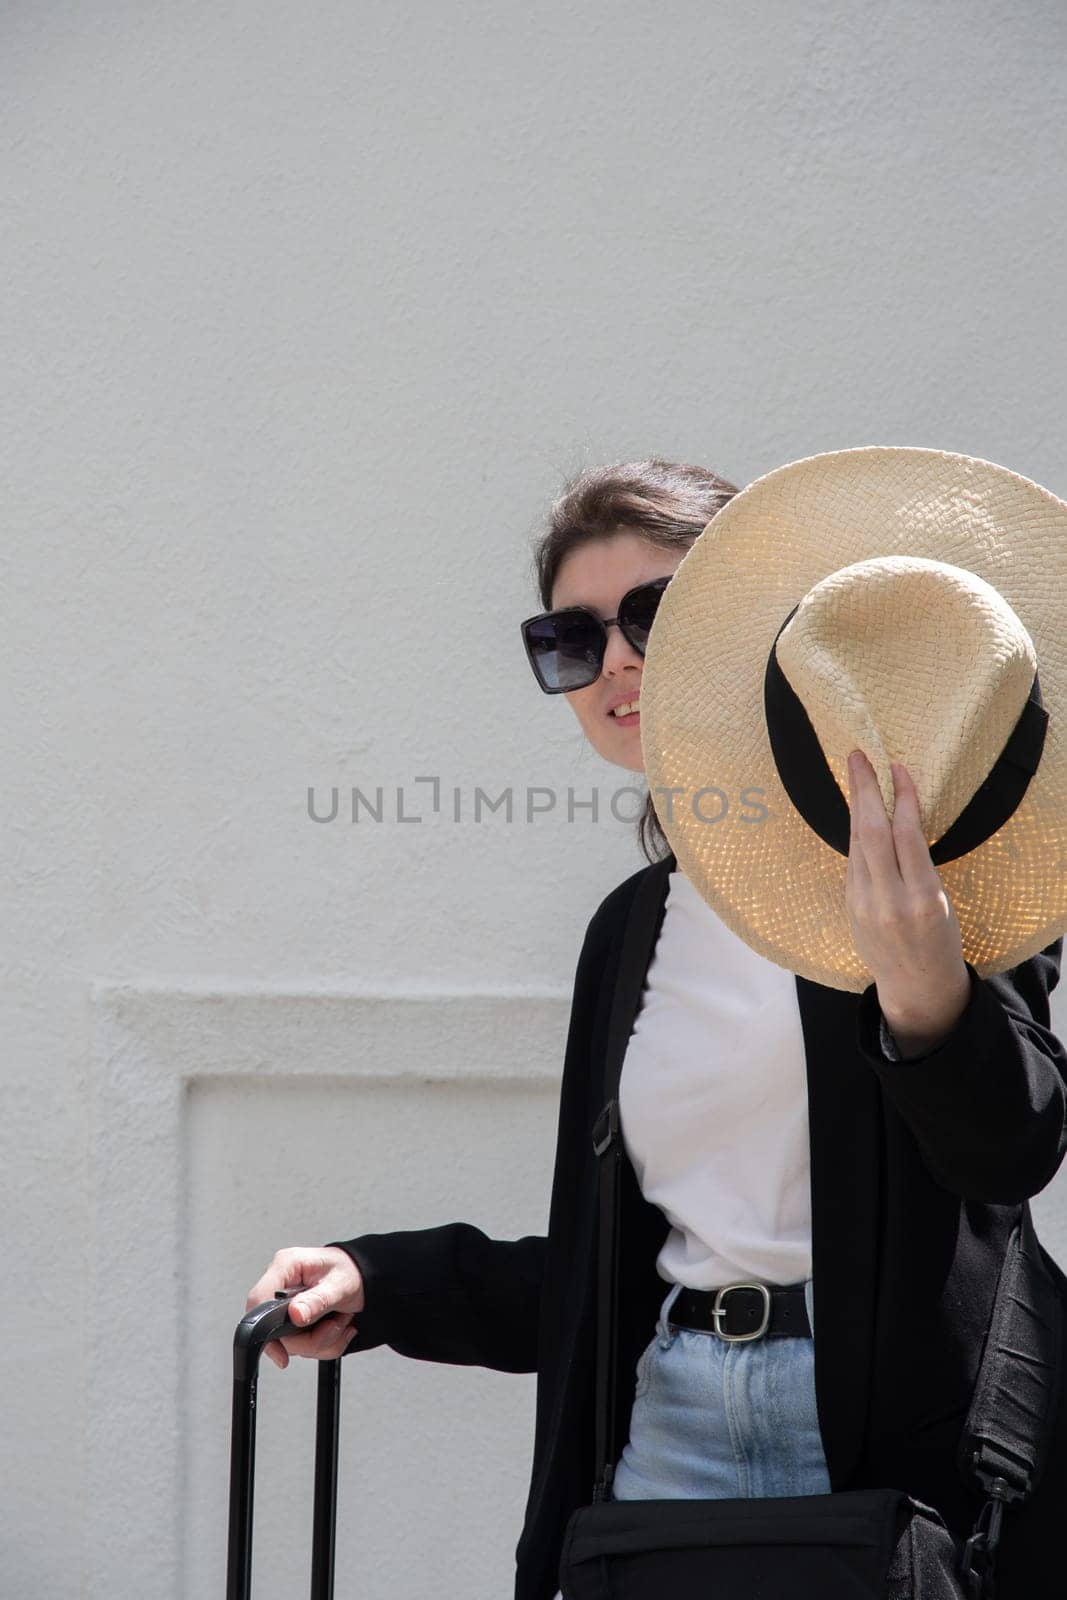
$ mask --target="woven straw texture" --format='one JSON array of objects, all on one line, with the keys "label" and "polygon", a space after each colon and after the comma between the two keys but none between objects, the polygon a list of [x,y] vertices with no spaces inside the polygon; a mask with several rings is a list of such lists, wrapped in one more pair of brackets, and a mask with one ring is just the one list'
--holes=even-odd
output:
[{"label": "woven straw texture", "polygon": [[[960,922],[964,955],[981,977],[1011,968],[1067,931],[1067,504],[1032,482],[994,464],[958,454],[908,447],[871,447],[822,454],[783,466],[751,484],[721,510],[688,552],[663,597],[648,641],[641,690],[641,737],[650,790],[680,867],[724,922],[752,948],[780,966],[830,987],[861,992],[873,978],[854,950],[845,903],[846,859],[821,840],[793,807],[778,777],[764,721],[763,682],[769,650],[788,613],[823,580],[847,566],[884,557],[917,557],[963,569],[994,588],[1011,609],[982,603],[982,585],[956,584],[955,599],[939,599],[932,625],[942,630],[937,682],[929,670],[930,606],[925,605],[925,648],[911,652],[888,630],[888,622],[923,632],[924,607],[900,607],[900,584],[887,585],[882,610],[868,613],[871,639],[881,639],[881,674],[866,661],[848,693],[836,698],[842,679],[819,671],[820,626],[842,614],[832,603],[799,612],[781,642],[779,663],[811,713],[826,759],[847,801],[847,752],[859,747],[872,759],[890,816],[894,797],[888,759],[902,760],[916,781],[927,841],[939,838],[984,777],[1025,697],[1035,657],[1049,723],[1041,763],[1014,815],[978,849],[937,869]],[[972,628],[961,614],[970,602],[981,614]],[[879,607],[876,583],[863,605]]]}]

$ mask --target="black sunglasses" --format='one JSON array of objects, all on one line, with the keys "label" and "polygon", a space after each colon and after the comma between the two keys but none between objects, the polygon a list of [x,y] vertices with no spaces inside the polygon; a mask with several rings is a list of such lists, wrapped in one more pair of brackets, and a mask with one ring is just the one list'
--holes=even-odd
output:
[{"label": "black sunglasses", "polygon": [[521,631],[528,659],[543,692],[553,694],[584,688],[595,682],[601,673],[610,625],[616,624],[635,650],[644,657],[648,635],[662,595],[671,579],[667,575],[629,590],[620,600],[616,617],[602,620],[589,608],[576,606],[543,613],[521,622]]}]

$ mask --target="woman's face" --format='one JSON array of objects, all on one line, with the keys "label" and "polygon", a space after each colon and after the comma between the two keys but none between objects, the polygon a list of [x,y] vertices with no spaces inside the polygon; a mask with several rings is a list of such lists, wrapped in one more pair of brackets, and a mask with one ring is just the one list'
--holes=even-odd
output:
[{"label": "woman's face", "polygon": [[[636,585],[673,574],[687,551],[673,552],[660,548],[635,532],[620,532],[581,546],[562,561],[552,590],[551,609],[583,604],[604,619],[616,617],[621,598]],[[601,676],[591,685],[565,694],[591,745],[605,760],[635,772],[643,772],[639,710],[618,718],[612,709],[638,700],[644,661],[616,625],[608,628],[608,639]]]}]

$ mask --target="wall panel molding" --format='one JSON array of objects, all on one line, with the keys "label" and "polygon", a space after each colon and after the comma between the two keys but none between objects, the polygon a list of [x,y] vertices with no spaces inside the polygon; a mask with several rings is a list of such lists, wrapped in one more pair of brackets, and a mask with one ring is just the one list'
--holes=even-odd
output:
[{"label": "wall panel molding", "polygon": [[408,1080],[546,1086],[559,1082],[571,996],[561,990],[329,989],[97,981],[91,991],[93,1021],[91,1142],[92,1228],[87,1415],[86,1595],[92,1600],[137,1593],[159,1600],[181,1600],[185,1487],[184,1309],[191,1286],[186,1281],[186,1094],[201,1080]]}]

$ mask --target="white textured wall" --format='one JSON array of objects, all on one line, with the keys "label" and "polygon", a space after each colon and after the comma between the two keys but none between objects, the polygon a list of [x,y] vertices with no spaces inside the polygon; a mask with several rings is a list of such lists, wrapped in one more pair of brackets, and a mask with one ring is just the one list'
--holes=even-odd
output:
[{"label": "white textured wall", "polygon": [[[0,1590],[15,1600],[220,1594],[229,1335],[246,1287],[278,1243],[465,1216],[505,1235],[543,1227],[567,989],[586,920],[605,891],[640,863],[629,829],[607,818],[452,821],[452,788],[600,787],[602,811],[621,776],[584,750],[567,708],[535,691],[515,623],[538,606],[527,572],[528,536],[563,475],[585,463],[654,452],[709,464],[739,481],[811,451],[868,443],[928,444],[985,455],[1064,492],[1064,12],[1056,3],[705,3],[552,5],[39,3],[0,7],[3,477],[4,823],[2,1208],[5,1254]],[[506,1594],[528,1466],[531,1380],[403,1364],[384,1351],[345,1375],[346,1571],[359,1559],[363,1596]],[[260,1596],[299,1589],[309,1369],[266,1375],[262,1455],[294,1454],[265,1496]],[[307,785],[385,787],[391,821],[315,824],[306,812]],[[418,1494],[420,1542],[401,1571],[377,1556]],[[1055,1183],[1037,1205],[1045,1238],[1067,1245],[1067,1189]],[[442,810],[433,816],[420,776],[441,779]],[[429,1031],[418,993],[445,991]],[[396,821],[395,787],[425,818]]]}]

